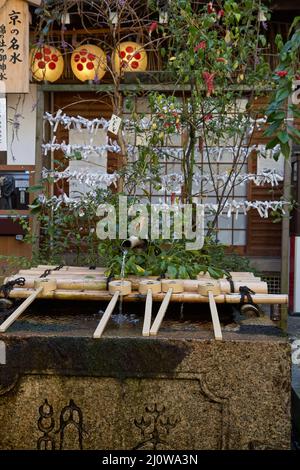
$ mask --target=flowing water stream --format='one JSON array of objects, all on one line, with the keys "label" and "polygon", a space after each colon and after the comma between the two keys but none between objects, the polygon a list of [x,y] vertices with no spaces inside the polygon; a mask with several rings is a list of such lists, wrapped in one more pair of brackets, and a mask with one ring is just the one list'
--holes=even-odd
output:
[{"label": "flowing water stream", "polygon": [[[123,313],[123,297],[122,293],[119,297],[119,310],[118,314],[112,315],[111,319],[112,317],[113,322],[120,326],[125,323],[137,323],[139,320],[134,316],[136,315],[129,315],[125,313]],[[125,277],[126,257],[128,253],[128,251],[124,249],[123,252],[122,262],[121,269],[120,277],[121,285],[124,283]]]}]

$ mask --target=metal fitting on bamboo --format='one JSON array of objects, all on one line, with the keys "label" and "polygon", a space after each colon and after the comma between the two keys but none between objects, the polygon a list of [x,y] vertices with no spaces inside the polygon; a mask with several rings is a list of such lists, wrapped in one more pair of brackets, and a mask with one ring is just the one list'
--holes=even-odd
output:
[{"label": "metal fitting on bamboo", "polygon": [[152,290],[150,291],[155,294],[161,292],[161,282],[157,280],[149,279],[142,279],[144,280],[140,281],[138,288],[140,294],[146,295],[148,292],[148,290]]},{"label": "metal fitting on bamboo", "polygon": [[168,292],[170,288],[171,290],[172,288],[172,294],[184,292],[184,285],[182,281],[178,280],[163,279],[161,282],[162,290],[162,292]]},{"label": "metal fitting on bamboo", "polygon": [[114,294],[117,292],[119,292],[121,296],[127,295],[131,293],[131,282],[124,280],[114,280],[116,281],[111,281],[109,284],[109,292],[110,294]]}]

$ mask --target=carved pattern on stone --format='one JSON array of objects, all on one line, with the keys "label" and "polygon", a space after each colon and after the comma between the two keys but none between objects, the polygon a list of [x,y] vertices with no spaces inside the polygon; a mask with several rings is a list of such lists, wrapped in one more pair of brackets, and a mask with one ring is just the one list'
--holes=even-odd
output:
[{"label": "carved pattern on stone", "polygon": [[49,433],[59,434],[59,450],[67,449],[68,445],[66,441],[66,433],[71,433],[74,445],[71,450],[83,450],[83,415],[81,409],[75,404],[74,400],[70,399],[69,404],[61,409],[59,421],[59,428],[55,431],[53,431],[55,426],[55,421],[53,417],[53,407],[49,404],[47,398],[39,408],[38,429],[44,434],[37,440],[37,446],[38,450],[55,450],[55,437]]},{"label": "carved pattern on stone", "polygon": [[205,374],[199,374],[190,372],[192,373],[177,373],[175,377],[177,379],[184,379],[197,380],[199,384],[200,389],[200,393],[206,398],[212,402],[220,405],[221,415],[221,420],[222,420],[220,432],[221,434],[221,438],[219,446],[219,450],[224,450],[228,449],[230,438],[230,406],[229,396],[218,396],[214,391],[210,390],[208,386],[206,381]]},{"label": "carved pattern on stone", "polygon": [[159,406],[156,402],[154,405],[149,405],[145,406],[145,411],[142,417],[134,420],[135,426],[139,428],[141,433],[141,441],[134,448],[134,450],[140,449],[147,444],[151,446],[153,450],[158,450],[158,445],[166,447],[170,449],[168,443],[164,437],[165,436],[169,435],[171,429],[175,427],[180,420],[176,418],[174,420],[167,415],[165,406],[163,405]]},{"label": "carved pattern on stone", "polygon": [[66,431],[72,429],[72,433],[75,433],[78,441],[78,449],[81,450],[83,449],[82,443],[83,439],[83,417],[81,409],[76,405],[72,399],[71,399],[68,405],[64,407],[61,411],[60,416],[60,427],[58,432],[60,433],[60,450],[63,450],[65,447],[65,435]]},{"label": "carved pattern on stone", "polygon": [[49,434],[54,430],[55,422],[53,416],[53,407],[49,404],[46,398],[44,402],[39,408],[39,413],[40,417],[38,420],[38,429],[44,434],[37,440],[37,450],[55,450],[55,439]]}]

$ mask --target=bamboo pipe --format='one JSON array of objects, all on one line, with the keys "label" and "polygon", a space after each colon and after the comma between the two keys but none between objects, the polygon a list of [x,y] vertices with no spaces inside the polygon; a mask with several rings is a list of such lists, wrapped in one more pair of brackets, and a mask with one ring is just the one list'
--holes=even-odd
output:
[{"label": "bamboo pipe", "polygon": [[[108,301],[112,298],[108,291],[74,291],[58,289],[54,291],[46,294],[43,293],[38,297],[48,299],[73,300],[93,300]],[[285,294],[257,294],[252,296],[253,302],[257,304],[288,304],[288,296]],[[184,292],[177,294],[172,294],[171,301],[174,302],[197,303],[207,303],[207,297],[203,296],[194,292]],[[216,303],[225,303],[236,304],[240,303],[240,294],[221,294],[215,297]],[[31,289],[14,288],[10,293],[10,298],[26,298],[34,291]],[[124,300],[130,302],[139,302],[145,299],[145,296],[133,291],[129,296],[124,296]],[[153,301],[163,301],[164,293],[153,294]]]},{"label": "bamboo pipe", "polygon": [[153,304],[152,297],[152,290],[148,289],[146,300],[145,308],[144,321],[143,325],[142,334],[144,336],[149,336],[150,334],[151,321],[152,313],[152,302]]},{"label": "bamboo pipe", "polygon": [[[85,276],[93,276],[95,275],[100,276],[104,276],[104,271],[76,271],[60,270],[58,271],[52,271],[48,274],[50,275],[59,276],[59,275],[64,276],[80,275]],[[20,276],[28,276],[33,275],[38,277],[44,274],[45,270],[25,269],[21,269],[17,274]]]},{"label": "bamboo pipe", "polygon": [[[105,277],[98,280],[93,280],[87,279],[89,280],[76,279],[58,278],[49,276],[49,278],[55,279],[57,283],[57,288],[65,290],[97,290],[101,291],[106,290],[107,283]],[[32,277],[30,278],[26,277],[25,281],[24,288],[34,288],[35,281],[40,278]],[[4,281],[6,282],[9,280],[13,280],[13,278],[8,278]]]},{"label": "bamboo pipe", "polygon": [[[108,268],[102,267],[96,267],[95,269],[91,269],[87,267],[75,266],[62,266],[64,267],[60,268],[59,272],[64,271],[69,271],[74,272],[72,271],[89,272],[104,272]],[[44,271],[48,269],[54,270],[57,266],[53,265],[39,265],[30,269],[34,270],[40,270]]]},{"label": "bamboo pipe", "polygon": [[104,313],[92,337],[96,339],[101,337],[104,330],[109,320],[117,302],[120,294],[120,291],[116,291],[108,304]]},{"label": "bamboo pipe", "polygon": [[169,288],[169,289],[164,298],[157,314],[152,326],[150,330],[150,335],[157,335],[158,331],[160,327],[164,317],[171,298],[173,292],[173,288]]},{"label": "bamboo pipe", "polygon": [[56,282],[53,280],[49,280],[45,278],[45,279],[36,282],[35,286],[36,288],[26,300],[0,325],[0,332],[2,333],[6,331],[12,323],[14,323],[17,319],[35,299],[43,292],[47,293],[52,291],[56,289]]},{"label": "bamboo pipe", "polygon": [[[239,288],[243,286],[247,286],[248,287],[254,292],[257,294],[267,294],[268,292],[268,286],[266,282],[262,282],[250,281],[242,280],[244,281],[233,281],[234,291],[235,293],[239,293]],[[221,292],[227,294],[231,293],[231,287],[230,283],[226,280],[223,279],[219,281]]]},{"label": "bamboo pipe", "polygon": [[[204,278],[200,280],[183,279],[179,279],[173,280],[177,282],[183,284],[183,288],[185,292],[197,292],[199,284],[205,284],[208,282],[222,282],[223,289],[221,289],[223,293],[230,293],[230,283],[226,280],[215,280],[211,278],[207,279]],[[239,293],[239,286],[248,286],[252,290],[257,293],[267,293],[267,283],[256,281],[251,279],[247,281],[245,280],[238,282],[234,281],[236,293]],[[134,276],[128,276],[127,279],[131,281],[133,290],[138,290],[139,283],[141,282],[141,278]],[[174,282],[171,280],[162,280],[162,285],[165,282]],[[157,279],[157,277],[149,277],[149,279]]]}]

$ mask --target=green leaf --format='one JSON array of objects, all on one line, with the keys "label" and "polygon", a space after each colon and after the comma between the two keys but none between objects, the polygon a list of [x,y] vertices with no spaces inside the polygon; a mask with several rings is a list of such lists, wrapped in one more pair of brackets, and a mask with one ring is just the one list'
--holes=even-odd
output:
[{"label": "green leaf", "polygon": [[271,149],[275,147],[279,142],[278,137],[277,139],[277,135],[275,138],[270,141],[266,144],[266,149]]},{"label": "green leaf", "polygon": [[286,144],[288,142],[289,138],[288,133],[285,131],[280,131],[277,135],[278,138],[282,144]]},{"label": "green leaf", "polygon": [[266,37],[263,35],[259,35],[259,40],[263,48],[264,47],[265,47],[267,42]]},{"label": "green leaf", "polygon": [[177,274],[177,268],[173,265],[168,265],[167,272],[168,277],[172,279],[176,278]]},{"label": "green leaf", "polygon": [[283,89],[279,89],[276,94],[276,98],[275,98],[277,102],[280,102],[286,99],[290,94],[290,90],[285,88],[281,88]]},{"label": "green leaf", "polygon": [[180,266],[179,269],[178,274],[180,279],[188,279],[189,277],[189,275],[185,267],[186,266]]},{"label": "green leaf", "polygon": [[265,130],[264,135],[264,136],[269,137],[273,136],[274,133],[278,130],[282,123],[281,121],[275,121]]},{"label": "green leaf", "polygon": [[290,146],[288,142],[286,143],[281,143],[280,146],[281,151],[285,158],[289,158],[290,154]]}]

